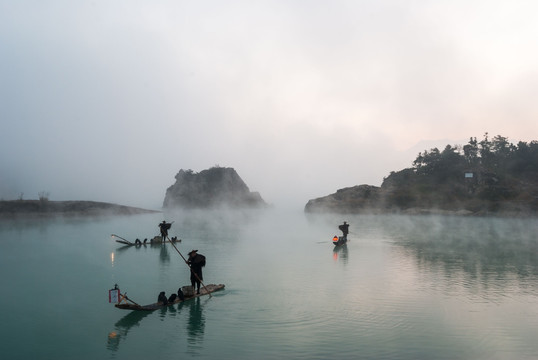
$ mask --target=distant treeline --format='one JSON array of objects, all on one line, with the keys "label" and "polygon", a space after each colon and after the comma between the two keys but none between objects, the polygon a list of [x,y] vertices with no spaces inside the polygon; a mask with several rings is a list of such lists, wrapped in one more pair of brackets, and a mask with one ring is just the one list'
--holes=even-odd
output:
[{"label": "distant treeline", "polygon": [[490,211],[505,210],[511,211],[538,210],[538,141],[525,142],[521,141],[514,145],[505,137],[498,135],[490,139],[486,133],[481,141],[471,137],[469,143],[463,146],[454,146],[448,145],[441,151],[436,148],[419,153],[413,163],[413,167],[391,173],[383,182],[382,187],[392,205],[400,208],[421,207],[439,207],[449,209],[464,208],[474,211],[486,210]]}]

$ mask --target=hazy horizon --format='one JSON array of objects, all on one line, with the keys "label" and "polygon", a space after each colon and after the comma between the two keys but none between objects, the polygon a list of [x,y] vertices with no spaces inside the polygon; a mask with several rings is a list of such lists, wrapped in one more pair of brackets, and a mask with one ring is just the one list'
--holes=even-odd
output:
[{"label": "hazy horizon", "polygon": [[410,167],[419,151],[446,145],[464,145],[471,136],[481,140],[485,134],[505,136],[511,142],[536,140],[538,104],[534,99],[538,89],[538,23],[534,20],[538,2],[424,0],[410,3],[393,0],[367,1],[203,1],[105,1],[77,2],[65,1],[0,0],[0,48],[2,52],[0,72],[0,199],[36,199],[41,191],[49,192],[51,200],[90,200],[153,208],[161,204],[179,169],[205,170],[216,165],[234,168],[252,191],[257,191],[270,205],[301,208],[308,200],[334,193],[337,189],[363,184],[379,186],[390,172]]}]

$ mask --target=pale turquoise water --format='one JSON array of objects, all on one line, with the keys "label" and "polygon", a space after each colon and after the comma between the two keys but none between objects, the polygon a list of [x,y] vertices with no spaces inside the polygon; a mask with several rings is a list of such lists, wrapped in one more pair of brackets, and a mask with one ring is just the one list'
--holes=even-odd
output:
[{"label": "pale turquoise water", "polygon": [[[160,359],[188,357],[214,359],[538,359],[538,226],[536,220],[435,217],[373,216],[323,216],[307,217],[301,213],[271,211],[265,213],[229,214],[211,213],[150,215],[118,217],[21,221],[0,220],[1,322],[0,354],[6,359]],[[108,290],[117,283],[134,301],[144,304],[154,302],[162,290],[169,294],[188,282],[188,269],[171,245],[124,248],[110,237],[114,233],[131,240],[157,235],[157,223],[164,219],[175,222],[170,233],[184,239],[179,248],[184,255],[194,247],[208,259],[204,273],[205,283],[225,283],[226,289],[210,298],[204,298],[150,313],[139,313],[116,309],[108,301]],[[351,223],[350,241],[346,248],[334,253],[330,239],[337,233],[337,225],[345,220]]]}]

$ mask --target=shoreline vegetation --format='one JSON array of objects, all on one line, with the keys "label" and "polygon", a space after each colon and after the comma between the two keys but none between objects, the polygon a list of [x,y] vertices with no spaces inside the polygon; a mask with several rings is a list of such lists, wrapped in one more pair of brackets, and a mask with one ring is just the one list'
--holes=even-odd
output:
[{"label": "shoreline vegetation", "polygon": [[87,216],[110,215],[131,215],[151,213],[158,213],[159,211],[145,209],[103,202],[87,201],[53,201],[40,199],[42,200],[4,200],[0,201],[0,217],[33,216]]},{"label": "shoreline vegetation", "polygon": [[383,181],[382,186],[361,185],[340,189],[336,193],[310,200],[305,207],[305,213],[316,213],[331,212],[342,213],[407,214],[414,215],[423,214],[427,215],[434,214],[469,216],[525,217],[538,215],[538,141],[510,143],[506,137],[498,135],[490,139],[486,133],[482,141],[471,137],[467,145],[448,145],[442,150],[435,148],[419,153],[412,166],[396,172],[392,171]]},{"label": "shoreline vegetation", "polygon": [[[420,152],[410,168],[392,172],[384,179],[380,187],[366,184],[339,189],[335,193],[309,200],[303,209],[305,213],[390,214],[523,217],[538,216],[538,141],[511,143],[505,137],[498,135],[490,139],[487,132],[481,141],[471,137],[467,145],[448,145],[442,150],[435,148]],[[233,207],[267,207],[259,192],[252,192],[233,168],[214,167],[196,174],[191,170],[180,170],[176,177],[176,183],[167,189],[163,208],[209,209],[227,205]],[[128,215],[163,212],[103,202],[87,201],[49,201],[48,192],[40,192],[38,200],[12,200],[0,200],[0,217],[26,216],[69,215],[89,216],[94,215]]]}]

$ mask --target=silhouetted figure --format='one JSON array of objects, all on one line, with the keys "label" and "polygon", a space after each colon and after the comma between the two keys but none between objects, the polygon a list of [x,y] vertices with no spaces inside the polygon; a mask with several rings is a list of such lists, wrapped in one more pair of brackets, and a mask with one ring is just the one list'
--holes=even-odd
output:
[{"label": "silhouetted figure", "polygon": [[159,226],[162,239],[162,242],[164,242],[168,236],[168,231],[171,227],[172,224],[171,223],[167,223],[163,220],[158,226]]},{"label": "silhouetted figure", "polygon": [[182,302],[185,299],[184,294],[181,287],[180,287],[177,292],[178,299],[179,298]]},{"label": "silhouetted figure", "polygon": [[197,290],[196,294],[200,294],[200,286],[203,279],[202,273],[202,269],[206,264],[206,260],[205,256],[197,253],[198,250],[193,250],[188,254],[189,256],[187,263],[190,265],[191,271],[192,269],[190,278],[193,291],[195,288],[195,284]]},{"label": "silhouetted figure", "polygon": [[347,236],[349,232],[349,224],[346,224],[348,223],[344,221],[344,223],[338,227],[343,233],[343,239],[346,240],[347,240]]},{"label": "silhouetted figure", "polygon": [[160,292],[160,293],[158,297],[158,302],[164,304],[162,305],[166,305],[168,304],[168,300],[166,296],[164,291]]}]

